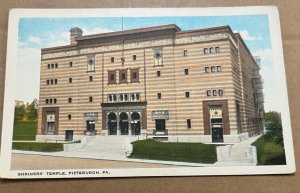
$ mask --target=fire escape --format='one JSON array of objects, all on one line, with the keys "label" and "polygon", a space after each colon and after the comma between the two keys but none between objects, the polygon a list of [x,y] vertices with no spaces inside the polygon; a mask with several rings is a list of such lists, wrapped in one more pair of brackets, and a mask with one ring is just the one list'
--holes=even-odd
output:
[{"label": "fire escape", "polygon": [[263,84],[263,80],[259,72],[260,68],[260,61],[261,61],[259,57],[254,57],[256,64],[256,66],[253,71],[252,86],[254,91],[253,96],[254,94],[254,100],[256,112],[256,120],[259,126],[259,131],[262,132],[264,131],[264,103]]}]

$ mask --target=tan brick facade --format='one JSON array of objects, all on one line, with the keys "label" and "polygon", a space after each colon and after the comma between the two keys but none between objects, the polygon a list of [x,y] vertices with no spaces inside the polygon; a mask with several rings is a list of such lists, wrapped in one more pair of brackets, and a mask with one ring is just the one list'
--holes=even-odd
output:
[{"label": "tan brick facade", "polygon": [[48,107],[59,107],[59,114],[56,118],[59,123],[57,134],[64,135],[65,130],[73,129],[75,135],[84,135],[88,129],[96,130],[94,134],[114,134],[114,129],[109,130],[109,128],[117,127],[117,134],[133,134],[133,128],[140,128],[141,133],[153,134],[153,130],[161,130],[161,124],[165,124],[166,131],[162,135],[210,135],[210,119],[207,108],[210,103],[217,103],[223,105],[223,110],[227,114],[223,118],[224,135],[240,134],[245,132],[254,133],[260,132],[258,125],[262,118],[256,113],[263,110],[258,110],[254,98],[254,87],[252,81],[252,72],[258,67],[239,34],[234,34],[228,26],[205,29],[182,31],[175,25],[162,26],[87,36],[81,36],[80,30],[76,28],[74,33],[70,37],[71,45],[60,47],[42,49],[42,55],[40,85],[39,134],[45,134],[44,117]]}]

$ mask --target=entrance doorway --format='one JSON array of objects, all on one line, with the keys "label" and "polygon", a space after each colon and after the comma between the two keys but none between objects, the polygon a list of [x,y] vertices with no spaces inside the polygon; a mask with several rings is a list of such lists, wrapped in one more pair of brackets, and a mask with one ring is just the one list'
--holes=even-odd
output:
[{"label": "entrance doorway", "polygon": [[86,121],[87,128],[87,132],[89,132],[93,133],[95,130],[95,121],[87,120],[89,121]]},{"label": "entrance doorway", "polygon": [[164,119],[157,119],[156,118],[155,123],[156,132],[164,132],[166,129],[166,120]]},{"label": "entrance doorway", "polygon": [[222,125],[212,125],[212,142],[221,142],[225,141],[223,139],[223,130]]},{"label": "entrance doorway", "polygon": [[134,111],[131,115],[131,130],[133,135],[140,135],[141,131],[140,117],[139,113],[135,112]]},{"label": "entrance doorway", "polygon": [[115,113],[110,113],[108,116],[108,134],[111,135],[117,135],[117,117]]},{"label": "entrance doorway", "polygon": [[47,134],[54,134],[54,132],[55,122],[47,122],[46,133]]},{"label": "entrance doorway", "polygon": [[120,115],[120,119],[119,123],[121,134],[122,135],[128,135],[129,133],[129,122],[128,118],[129,118],[127,114],[124,112],[123,111]]}]

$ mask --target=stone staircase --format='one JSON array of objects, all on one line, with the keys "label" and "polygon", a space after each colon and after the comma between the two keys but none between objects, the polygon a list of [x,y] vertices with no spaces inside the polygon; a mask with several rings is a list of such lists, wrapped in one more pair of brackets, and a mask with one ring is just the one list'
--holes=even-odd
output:
[{"label": "stone staircase", "polygon": [[255,146],[247,145],[228,145],[224,146],[221,146],[217,147],[217,151],[218,161],[215,165],[256,165],[257,163],[257,157],[256,148]]}]

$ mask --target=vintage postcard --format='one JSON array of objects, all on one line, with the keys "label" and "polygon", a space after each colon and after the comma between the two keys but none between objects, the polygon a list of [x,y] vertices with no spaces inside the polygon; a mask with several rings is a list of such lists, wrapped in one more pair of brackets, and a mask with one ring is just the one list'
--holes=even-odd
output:
[{"label": "vintage postcard", "polygon": [[282,174],[295,172],[295,166],[283,55],[279,17],[277,7],[263,7],[123,9],[14,9],[10,11],[9,22],[2,133],[0,174],[2,178],[46,178],[158,176],[227,175]]}]

